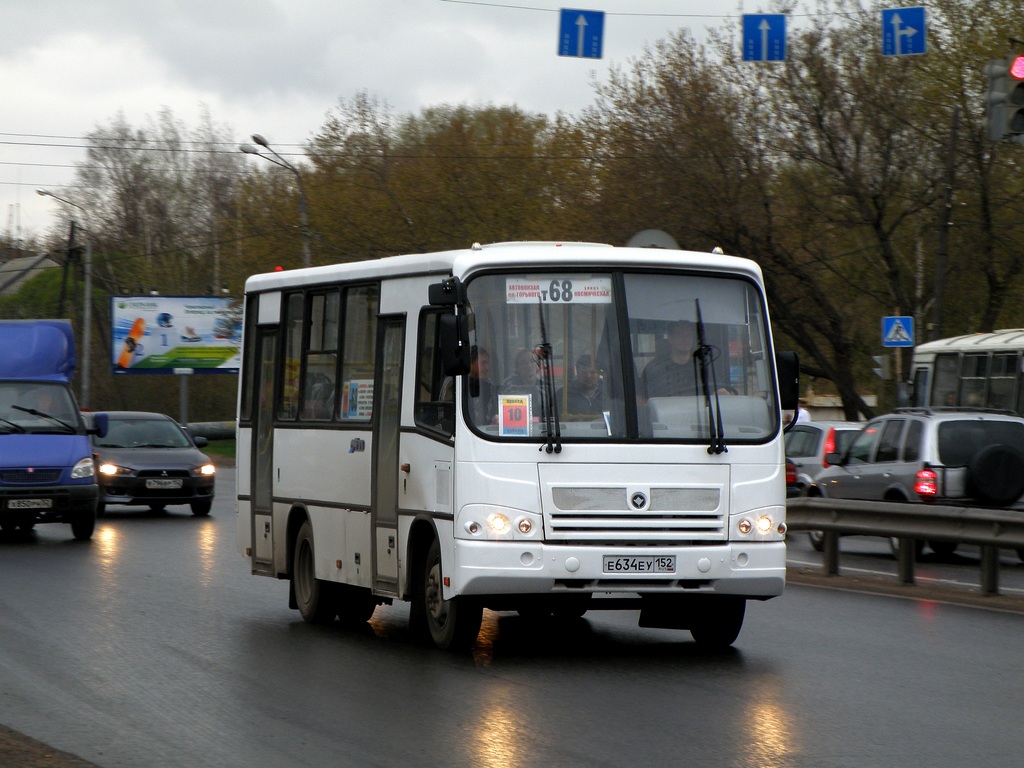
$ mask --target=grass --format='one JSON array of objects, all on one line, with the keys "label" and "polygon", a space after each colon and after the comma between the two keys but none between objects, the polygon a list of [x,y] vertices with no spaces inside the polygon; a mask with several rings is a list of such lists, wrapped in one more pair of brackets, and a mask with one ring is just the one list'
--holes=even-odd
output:
[{"label": "grass", "polygon": [[202,450],[210,456],[215,462],[219,459],[229,459],[233,461],[236,457],[236,447],[235,440],[231,439],[220,439],[218,440],[210,440],[207,445]]}]

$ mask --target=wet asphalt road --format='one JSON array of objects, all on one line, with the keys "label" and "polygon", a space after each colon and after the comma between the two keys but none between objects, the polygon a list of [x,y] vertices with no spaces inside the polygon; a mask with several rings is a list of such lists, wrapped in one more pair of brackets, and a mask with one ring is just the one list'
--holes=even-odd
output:
[{"label": "wet asphalt road", "polygon": [[749,605],[745,628],[732,652],[710,656],[697,650],[687,633],[636,628],[636,613],[593,612],[577,622],[539,626],[511,614],[488,613],[475,652],[460,657],[414,646],[408,638],[406,606],[382,607],[362,630],[307,626],[287,606],[287,584],[250,575],[236,548],[231,469],[220,472],[220,493],[211,518],[193,518],[184,507],[165,514],[111,510],[89,543],[73,542],[67,525],[41,526],[30,537],[0,537],[0,723],[102,766],[537,766],[929,766],[1007,766],[1024,754],[1023,616],[922,600],[908,600],[790,585],[783,598]]}]

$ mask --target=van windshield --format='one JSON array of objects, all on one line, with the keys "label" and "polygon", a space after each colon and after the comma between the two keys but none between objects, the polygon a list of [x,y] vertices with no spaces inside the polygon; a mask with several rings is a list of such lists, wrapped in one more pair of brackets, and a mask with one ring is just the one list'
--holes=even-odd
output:
[{"label": "van windshield", "polygon": [[78,431],[80,419],[73,399],[67,387],[58,382],[39,382],[8,381],[0,383],[0,431],[33,433]]},{"label": "van windshield", "polygon": [[739,277],[701,274],[560,271],[487,274],[467,283],[472,371],[463,378],[463,408],[470,425],[493,439],[543,439],[555,428],[563,441],[602,441],[641,440],[705,443],[718,432],[727,444],[765,441],[777,431],[779,419],[762,294],[754,283]]}]

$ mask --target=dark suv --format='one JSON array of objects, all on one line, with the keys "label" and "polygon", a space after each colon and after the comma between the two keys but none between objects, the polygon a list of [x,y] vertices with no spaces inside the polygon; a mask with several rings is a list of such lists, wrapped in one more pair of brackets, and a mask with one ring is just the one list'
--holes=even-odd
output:
[{"label": "dark suv", "polygon": [[[830,466],[819,474],[807,495],[850,499],[950,503],[968,506],[1008,507],[1018,503],[1024,493],[1024,419],[1007,412],[979,409],[934,407],[930,408],[902,408],[868,422],[842,455],[831,453],[825,457]],[[928,542],[932,549],[941,554],[951,554],[957,546],[951,542]]]}]

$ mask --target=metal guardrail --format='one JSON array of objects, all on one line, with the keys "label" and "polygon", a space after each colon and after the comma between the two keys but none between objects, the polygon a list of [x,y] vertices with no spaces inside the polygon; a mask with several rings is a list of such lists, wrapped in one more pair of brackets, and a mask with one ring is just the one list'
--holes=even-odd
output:
[{"label": "metal guardrail", "polygon": [[222,439],[235,439],[236,421],[221,421],[219,422],[192,422],[187,425],[190,433],[197,437],[201,436],[211,440]]},{"label": "metal guardrail", "polygon": [[915,541],[941,541],[978,545],[981,549],[981,588],[985,594],[998,594],[999,550],[1003,548],[1015,549],[1024,557],[1024,511],[992,509],[925,504],[797,497],[787,500],[787,524],[790,531],[822,531],[824,535],[824,571],[832,576],[839,573],[839,539],[841,535],[866,535],[898,538],[900,542],[898,562],[899,579],[905,583],[914,584]]}]

